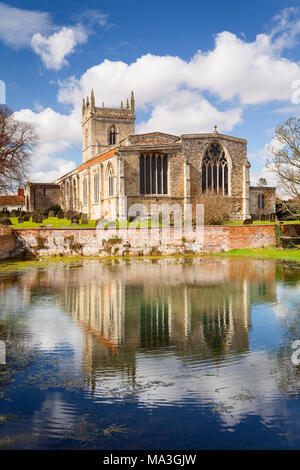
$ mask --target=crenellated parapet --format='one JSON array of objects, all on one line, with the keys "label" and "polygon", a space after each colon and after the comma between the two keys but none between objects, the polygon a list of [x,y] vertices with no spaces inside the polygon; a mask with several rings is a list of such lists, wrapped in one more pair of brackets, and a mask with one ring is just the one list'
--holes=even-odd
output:
[{"label": "crenellated parapet", "polygon": [[135,101],[134,94],[132,91],[130,99],[127,99],[125,106],[122,100],[120,107],[105,107],[104,101],[101,106],[96,106],[94,91],[92,89],[90,97],[83,99],[82,106],[82,142],[83,162],[87,161],[99,154],[104,152],[113,147],[119,144],[121,140],[134,133],[135,113]]}]

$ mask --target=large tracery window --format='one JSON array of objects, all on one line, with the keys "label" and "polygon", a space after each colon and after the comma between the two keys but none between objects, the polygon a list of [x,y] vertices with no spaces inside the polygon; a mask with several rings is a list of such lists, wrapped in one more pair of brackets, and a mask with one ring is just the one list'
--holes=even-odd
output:
[{"label": "large tracery window", "polygon": [[202,164],[202,192],[208,191],[212,191],[223,194],[228,194],[228,163],[226,158],[225,153],[222,149],[219,144],[213,143],[206,152]]},{"label": "large tracery window", "polygon": [[146,155],[142,154],[140,157],[140,194],[168,194],[168,158],[166,155],[154,154]]}]

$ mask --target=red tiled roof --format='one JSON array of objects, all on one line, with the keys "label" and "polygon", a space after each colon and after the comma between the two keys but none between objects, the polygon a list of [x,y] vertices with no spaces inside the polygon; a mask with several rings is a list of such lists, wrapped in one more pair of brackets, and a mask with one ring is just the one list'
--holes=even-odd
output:
[{"label": "red tiled roof", "polygon": [[82,164],[77,168],[78,170],[79,171],[84,169],[98,162],[102,161],[111,157],[119,150],[119,147],[118,147],[116,148],[115,148],[88,161]]},{"label": "red tiled roof", "polygon": [[0,205],[6,205],[4,206],[15,205],[24,205],[25,203],[25,197],[21,196],[11,195],[7,195],[5,196],[0,196]]}]

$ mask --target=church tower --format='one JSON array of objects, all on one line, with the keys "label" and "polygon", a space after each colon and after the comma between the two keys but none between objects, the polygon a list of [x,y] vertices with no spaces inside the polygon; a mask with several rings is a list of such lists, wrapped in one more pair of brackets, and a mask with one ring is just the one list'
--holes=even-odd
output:
[{"label": "church tower", "polygon": [[82,153],[83,163],[96,156],[118,145],[120,141],[126,137],[135,133],[134,122],[135,124],[135,104],[134,93],[131,91],[131,99],[126,101],[126,106],[121,102],[120,108],[110,108],[104,107],[104,102],[101,107],[95,107],[95,98],[93,89],[89,98],[83,99],[82,108]]}]

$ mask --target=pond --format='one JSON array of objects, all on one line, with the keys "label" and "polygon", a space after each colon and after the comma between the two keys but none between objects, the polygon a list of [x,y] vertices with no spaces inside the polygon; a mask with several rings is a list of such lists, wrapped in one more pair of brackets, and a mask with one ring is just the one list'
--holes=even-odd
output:
[{"label": "pond", "polygon": [[127,260],[111,261],[81,259],[66,261],[0,263],[0,340],[5,349],[5,364],[0,364],[0,449],[265,449],[295,449],[300,447],[300,367],[293,359],[293,342],[300,339],[300,266],[272,261],[218,257],[202,257],[190,259]]}]

